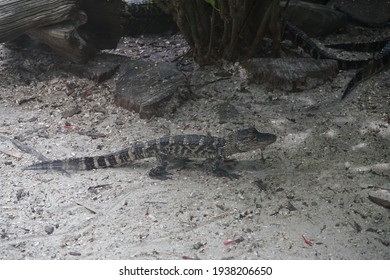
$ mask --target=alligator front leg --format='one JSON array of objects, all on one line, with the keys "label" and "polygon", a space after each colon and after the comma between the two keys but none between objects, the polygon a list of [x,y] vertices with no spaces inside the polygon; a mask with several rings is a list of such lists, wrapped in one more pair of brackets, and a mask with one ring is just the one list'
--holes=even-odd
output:
[{"label": "alligator front leg", "polygon": [[219,167],[221,166],[219,166],[222,159],[222,153],[221,149],[218,149],[216,153],[215,157],[212,164],[212,169],[215,175],[222,177],[227,177],[232,180],[234,179],[238,179],[240,176],[240,175],[230,172],[229,172],[226,170]]},{"label": "alligator front leg", "polygon": [[168,164],[167,158],[168,159],[167,155],[163,153],[158,153],[156,156],[156,157],[158,164],[158,165],[153,168],[149,171],[149,176],[152,178],[162,180],[171,179],[168,175],[172,175],[166,171],[166,168]]}]

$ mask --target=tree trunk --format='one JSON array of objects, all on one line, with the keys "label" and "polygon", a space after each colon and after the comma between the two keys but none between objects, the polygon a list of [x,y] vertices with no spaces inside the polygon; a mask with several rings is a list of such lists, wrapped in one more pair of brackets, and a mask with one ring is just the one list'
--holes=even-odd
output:
[{"label": "tree trunk", "polygon": [[271,34],[274,41],[274,52],[276,55],[279,47],[280,33],[280,0],[181,0],[163,1],[155,1],[163,10],[172,15],[181,31],[192,49],[195,60],[200,64],[207,64],[212,63],[217,59],[222,58],[230,60],[234,60],[242,56],[249,57],[258,51],[263,38],[267,34]]},{"label": "tree trunk", "polygon": [[46,1],[38,0],[34,1],[24,0],[0,0],[0,42],[9,41],[23,34],[27,34],[48,45],[55,50],[75,62],[85,62],[99,50],[109,48],[115,48],[117,43],[122,35],[122,29],[120,23],[120,0],[113,0],[109,1],[105,0],[50,0]]}]

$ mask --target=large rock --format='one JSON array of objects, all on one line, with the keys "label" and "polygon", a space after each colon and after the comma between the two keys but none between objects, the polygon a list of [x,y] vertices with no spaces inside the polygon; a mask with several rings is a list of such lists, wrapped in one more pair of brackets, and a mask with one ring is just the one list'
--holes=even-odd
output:
[{"label": "large rock", "polygon": [[390,209],[390,190],[389,190],[385,188],[375,188],[369,192],[369,199],[375,203],[382,206]]},{"label": "large rock", "polygon": [[78,76],[83,78],[87,78],[99,83],[109,79],[115,74],[119,67],[124,57],[115,55],[107,54],[99,54],[93,59],[84,64],[80,64],[68,63],[58,66],[66,71],[70,72]]},{"label": "large rock", "polygon": [[353,0],[355,1],[347,0],[331,0],[328,5],[343,12],[348,15],[352,18],[370,26],[378,26],[386,24],[390,19],[390,1],[386,0]]},{"label": "large rock", "polygon": [[333,77],[337,75],[338,71],[337,61],[324,59],[318,60],[311,58],[283,58],[277,59],[255,58],[247,61],[244,66],[251,76],[251,81],[260,84],[265,83],[266,86],[271,89],[280,89],[294,91],[312,88],[323,83]]},{"label": "large rock", "polygon": [[302,30],[311,37],[323,36],[331,33],[337,30],[346,25],[347,21],[346,15],[340,12],[334,10],[324,5],[308,3],[300,1],[290,2],[285,12],[287,20],[297,27]]},{"label": "large rock", "polygon": [[64,64],[61,68],[83,78],[88,78],[97,82],[102,82],[111,78],[117,71],[119,77],[116,83],[116,88],[114,94],[114,100],[115,104],[139,114],[141,118],[150,118],[154,116],[162,116],[174,112],[187,98],[189,94],[189,88],[186,77],[172,64],[165,62],[155,62],[140,60],[135,60],[125,56],[110,54],[100,54],[86,64]]},{"label": "large rock", "polygon": [[163,62],[151,62],[139,60],[125,59],[121,64],[120,73],[120,77],[116,85],[116,91],[114,97],[115,103],[120,106],[138,113],[141,118],[150,118],[154,116],[162,116],[174,112],[188,96],[189,92],[185,76],[175,68],[174,64]]}]

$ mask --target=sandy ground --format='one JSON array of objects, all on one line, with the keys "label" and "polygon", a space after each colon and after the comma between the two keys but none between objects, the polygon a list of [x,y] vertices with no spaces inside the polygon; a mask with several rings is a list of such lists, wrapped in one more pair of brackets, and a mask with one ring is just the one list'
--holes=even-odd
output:
[{"label": "sandy ground", "polygon": [[[138,115],[113,105],[112,93],[115,88],[115,78],[99,84],[61,70],[62,58],[38,49],[11,50],[0,44],[0,259],[246,259],[390,259],[390,210],[369,201],[368,193],[377,188],[390,189],[390,71],[383,72],[361,84],[346,102],[339,101],[342,90],[354,71],[341,72],[335,79],[315,88],[299,92],[271,91],[262,86],[250,84],[240,66],[227,64],[193,69],[192,97],[174,113],[163,118],[140,119]],[[264,151],[264,162],[259,151],[237,155],[223,166],[241,175],[238,180],[216,177],[200,159],[183,165],[170,164],[171,180],[159,181],[148,178],[148,172],[154,165],[154,159],[143,160],[125,167],[100,170],[64,173],[53,171],[24,171],[23,167],[38,161],[37,157],[22,151],[10,139],[14,139],[52,159],[100,154],[126,147],[128,142],[151,139],[169,134],[196,133],[219,135],[253,124],[259,131],[277,134],[278,140]],[[116,51],[148,59],[159,53],[160,59],[171,60],[170,55],[164,55],[167,49],[173,49],[173,57],[183,49],[183,41],[175,37],[161,39],[160,44],[153,44],[151,53],[147,53],[148,40],[125,39]],[[235,106],[236,113],[222,116],[219,110],[227,105]],[[66,113],[78,106],[80,113],[66,118]],[[231,73],[231,78],[221,78],[221,72]]]}]

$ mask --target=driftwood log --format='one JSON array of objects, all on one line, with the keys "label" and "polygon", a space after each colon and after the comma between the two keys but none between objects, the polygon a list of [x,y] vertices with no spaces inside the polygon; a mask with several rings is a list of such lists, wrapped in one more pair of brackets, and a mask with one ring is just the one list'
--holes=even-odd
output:
[{"label": "driftwood log", "polygon": [[49,46],[56,51],[73,61],[78,63],[85,62],[99,50],[104,49],[115,48],[122,35],[122,28],[120,22],[121,4],[121,0],[45,0],[47,1],[37,0],[33,1],[27,0],[0,0],[0,42],[5,42],[16,38],[23,34],[26,34]]}]

